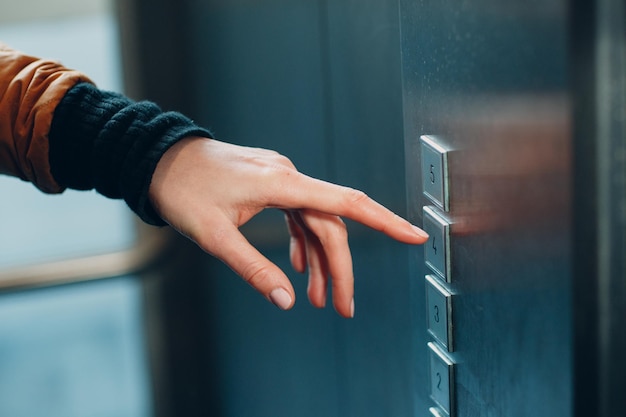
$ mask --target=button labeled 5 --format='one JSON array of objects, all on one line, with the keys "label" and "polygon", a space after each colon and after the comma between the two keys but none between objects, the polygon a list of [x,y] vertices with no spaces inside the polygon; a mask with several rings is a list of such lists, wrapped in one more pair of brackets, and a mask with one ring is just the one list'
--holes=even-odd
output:
[{"label": "button labeled 5", "polygon": [[445,211],[449,211],[448,171],[448,152],[439,142],[436,137],[424,135],[420,137],[421,145],[422,178],[424,195],[429,198],[432,202]]}]

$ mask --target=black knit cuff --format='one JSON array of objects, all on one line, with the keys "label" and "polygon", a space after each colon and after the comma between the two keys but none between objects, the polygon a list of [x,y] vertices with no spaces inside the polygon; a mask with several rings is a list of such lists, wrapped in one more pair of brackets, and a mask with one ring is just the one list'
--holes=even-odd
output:
[{"label": "black knit cuff", "polygon": [[149,200],[148,193],[153,173],[160,158],[173,144],[188,136],[212,137],[210,132],[197,126],[189,119],[180,113],[163,111],[152,102],[135,102],[120,94],[102,91],[87,83],[81,83],[69,90],[55,111],[49,136],[50,146],[49,158],[53,177],[61,186],[82,190],[94,189],[109,198],[123,198],[132,210],[146,223],[154,225],[165,225],[164,221],[156,213]]}]

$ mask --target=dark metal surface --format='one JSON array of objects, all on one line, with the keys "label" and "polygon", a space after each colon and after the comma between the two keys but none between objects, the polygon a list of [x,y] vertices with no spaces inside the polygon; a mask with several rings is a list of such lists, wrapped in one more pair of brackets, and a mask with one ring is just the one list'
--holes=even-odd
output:
[{"label": "dark metal surface", "polygon": [[[418,139],[423,134],[436,135],[449,149],[449,169],[452,275],[452,286],[456,291],[454,310],[455,351],[449,355],[456,361],[456,415],[460,417],[477,416],[567,416],[572,414],[572,378],[570,255],[570,122],[567,86],[567,26],[566,5],[561,1],[516,3],[492,1],[451,2],[401,1],[406,160],[411,218],[419,224],[422,220],[422,206],[428,203],[422,193]],[[416,314],[423,330],[416,332],[421,360],[417,371],[415,414],[425,413],[432,404],[427,370],[425,312],[420,306],[423,299],[425,266],[422,251],[414,249],[412,259]]]},{"label": "dark metal surface", "polygon": [[572,36],[571,61],[573,69],[574,127],[575,158],[574,217],[576,227],[574,235],[575,272],[574,276],[575,302],[574,387],[576,416],[595,415],[602,417],[626,414],[626,356],[626,302],[626,160],[624,156],[626,152],[626,3],[622,0],[600,0],[590,2],[572,1]]},{"label": "dark metal surface", "polygon": [[[306,173],[359,188],[402,213],[405,209],[398,13],[396,2],[364,1],[289,1],[216,1],[195,3],[193,21],[197,80],[204,94],[200,97],[201,120],[207,120],[220,137],[255,146],[271,147],[287,155]],[[234,275],[217,264],[208,265],[217,296],[210,310],[218,318],[216,340],[224,366],[219,369],[225,416],[350,416],[411,414],[412,374],[406,370],[413,354],[406,247],[350,223],[356,278],[356,319],[349,322],[337,317],[330,306],[323,312],[313,309],[306,300],[305,278],[291,272],[299,298],[294,312],[281,313],[244,287]],[[290,272],[282,216],[267,219],[276,229],[262,228],[258,222],[247,230],[260,248]]]}]

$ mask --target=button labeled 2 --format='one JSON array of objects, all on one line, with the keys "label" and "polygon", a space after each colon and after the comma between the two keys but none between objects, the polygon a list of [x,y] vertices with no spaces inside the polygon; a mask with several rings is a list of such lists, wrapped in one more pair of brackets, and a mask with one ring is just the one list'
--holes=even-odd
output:
[{"label": "button labeled 2", "polygon": [[425,278],[426,282],[426,303],[428,310],[428,331],[440,344],[450,352],[454,350],[453,343],[452,302],[453,294],[442,285],[437,278],[428,274]]},{"label": "button labeled 2", "polygon": [[430,236],[428,241],[424,244],[425,258],[425,262],[427,266],[447,282],[451,282],[450,239],[450,223],[435,211],[437,210],[427,206],[423,208],[423,228]]},{"label": "button labeled 2", "polygon": [[436,404],[448,415],[453,416],[454,408],[454,362],[446,356],[436,344],[429,342],[428,345],[430,356],[430,370],[431,392],[431,397]]},{"label": "button labeled 2", "polygon": [[424,135],[420,137],[421,145],[422,178],[423,186],[423,194],[427,197],[436,205],[445,211],[449,211],[449,206],[448,167],[448,152],[436,137]]}]

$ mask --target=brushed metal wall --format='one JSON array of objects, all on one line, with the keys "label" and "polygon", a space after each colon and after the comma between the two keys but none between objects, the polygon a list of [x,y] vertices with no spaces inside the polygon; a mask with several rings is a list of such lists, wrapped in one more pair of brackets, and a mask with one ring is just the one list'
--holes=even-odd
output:
[{"label": "brushed metal wall", "polygon": [[[452,280],[451,288],[456,291],[453,319],[456,349],[450,356],[457,364],[454,386],[456,403],[452,410],[459,416],[544,416],[623,415],[626,405],[622,392],[626,385],[623,353],[626,346],[623,321],[626,274],[624,263],[626,227],[624,204],[626,173],[622,156],[626,145],[626,93],[625,4],[621,0],[524,2],[473,1],[451,4],[401,0],[405,133],[410,216],[418,222],[422,217],[421,205],[430,204],[422,194],[418,137],[423,134],[437,135],[450,150],[449,161]],[[429,375],[420,373],[418,409],[431,407]],[[411,267],[419,277],[427,272],[422,253],[415,250]],[[424,357],[429,336],[422,331],[420,343]],[[425,290],[422,282],[416,292]]]},{"label": "brushed metal wall", "polygon": [[[422,206],[432,204],[423,196],[418,139],[423,134],[436,135],[449,149],[449,168],[451,240],[451,288],[456,291],[452,317],[456,348],[449,356],[457,363],[454,385],[456,406],[451,407],[456,416],[567,416],[572,414],[571,225],[571,123],[568,75],[566,3],[559,1],[517,3],[474,1],[461,4],[401,1],[406,161],[411,219],[422,222]],[[417,386],[419,411],[433,406],[427,356],[426,309],[417,309],[423,329],[416,334],[422,359]],[[424,293],[424,275],[428,273],[422,251],[415,250],[411,259],[415,293]]]}]

